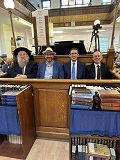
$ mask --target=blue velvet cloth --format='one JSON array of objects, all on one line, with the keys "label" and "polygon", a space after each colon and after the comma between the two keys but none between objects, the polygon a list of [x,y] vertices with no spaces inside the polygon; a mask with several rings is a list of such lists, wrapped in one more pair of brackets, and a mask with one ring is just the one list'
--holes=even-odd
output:
[{"label": "blue velvet cloth", "polygon": [[11,106],[13,107],[8,106],[10,107],[4,106],[0,106],[0,133],[3,134],[14,134],[18,136],[19,136],[21,135],[20,126],[18,115],[17,107],[15,107]]},{"label": "blue velvet cloth", "polygon": [[79,110],[71,109],[70,127],[70,133],[71,135],[84,134],[91,134],[89,135],[97,134],[101,136],[108,136],[112,137],[113,136],[120,137],[120,112],[114,111],[106,111],[100,110],[102,111],[88,110]]},{"label": "blue velvet cloth", "polygon": [[87,110],[92,109],[92,106],[83,105],[71,104],[71,109],[83,109]]}]

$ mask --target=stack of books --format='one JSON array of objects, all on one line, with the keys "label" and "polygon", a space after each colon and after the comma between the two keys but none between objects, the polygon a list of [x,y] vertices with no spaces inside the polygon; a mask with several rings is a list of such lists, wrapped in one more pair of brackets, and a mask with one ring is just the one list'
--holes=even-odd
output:
[{"label": "stack of books", "polygon": [[114,160],[116,159],[116,155],[115,150],[114,148],[110,148],[106,145],[94,143],[89,142],[87,145],[72,145],[72,151],[71,160]]},{"label": "stack of books", "polygon": [[79,87],[72,87],[72,92],[71,97],[72,101],[71,108],[76,109],[92,109],[93,103],[93,95],[90,89],[86,88],[86,86],[84,85],[79,85]]},{"label": "stack of books", "polygon": [[1,104],[3,105],[12,106],[16,106],[17,104],[16,99],[16,95],[20,92],[18,91],[8,91],[4,93],[1,95]]},{"label": "stack of books", "polygon": [[101,99],[101,108],[104,110],[120,110],[120,93],[116,90],[99,90],[98,92]]},{"label": "stack of books", "polygon": [[[19,119],[17,111],[17,101],[16,96],[23,90],[27,87],[29,86],[27,85],[1,85],[0,88],[1,94],[0,96],[1,100],[0,104],[1,110],[5,112],[6,114],[4,118],[5,118],[4,121],[8,128],[6,129],[8,130],[4,130],[3,134],[7,134],[7,140],[11,143],[18,144],[22,144],[22,137],[20,136],[21,134],[20,128]],[[0,143],[4,142],[3,141],[3,137],[5,136],[0,135]],[[13,122],[13,117],[15,123],[11,123]],[[12,114],[12,117],[10,117],[10,114]],[[11,121],[6,121],[10,119],[11,119]],[[2,112],[1,115],[2,117]]]},{"label": "stack of books", "polygon": [[101,159],[109,160],[110,158],[110,151],[107,145],[105,145],[94,143],[88,143],[88,156],[91,157],[96,157],[92,159],[96,159],[97,160],[103,158]]}]

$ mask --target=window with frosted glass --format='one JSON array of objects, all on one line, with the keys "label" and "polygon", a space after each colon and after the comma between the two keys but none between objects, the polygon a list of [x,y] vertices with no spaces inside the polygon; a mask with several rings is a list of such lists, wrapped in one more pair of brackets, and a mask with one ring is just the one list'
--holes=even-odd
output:
[{"label": "window with frosted glass", "polygon": [[107,5],[112,3],[114,1],[112,0],[102,0],[102,4]]},{"label": "window with frosted glass", "polygon": [[70,7],[76,7],[88,5],[91,1],[92,0],[61,0],[61,8]]},{"label": "window with frosted glass", "polygon": [[108,50],[108,44],[109,38],[107,37],[100,37],[100,51],[103,52],[107,52]]},{"label": "window with frosted glass", "polygon": [[69,0],[69,4],[70,6],[74,6],[75,4],[75,0]]},{"label": "window with frosted glass", "polygon": [[82,0],[76,0],[76,4],[80,4],[81,5],[82,4]]},{"label": "window with frosted glass", "polygon": [[83,4],[85,4],[85,5],[90,3],[90,0],[84,0]]},{"label": "window with frosted glass", "polygon": [[45,9],[50,9],[50,0],[46,1],[42,1],[42,8]]},{"label": "window with frosted glass", "polygon": [[68,5],[68,1],[70,0],[62,0],[62,6]]}]

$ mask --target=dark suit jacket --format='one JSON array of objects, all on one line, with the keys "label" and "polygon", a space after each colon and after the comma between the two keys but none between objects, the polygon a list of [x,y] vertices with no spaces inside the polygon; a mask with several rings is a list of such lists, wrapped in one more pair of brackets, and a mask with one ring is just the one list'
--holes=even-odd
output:
[{"label": "dark suit jacket", "polygon": [[[29,62],[26,67],[25,74],[27,77],[28,78],[36,78],[38,66],[37,67],[37,63],[31,60],[29,60]],[[17,60],[14,60],[13,64],[9,67],[11,68],[8,68],[7,73],[10,78],[11,75],[12,78],[16,77],[17,74],[22,74],[22,69],[23,68],[19,67]]]},{"label": "dark suit jacket", "polygon": [[[54,60],[53,67],[53,72],[52,79],[58,79],[59,78],[63,79],[64,77],[64,73],[62,65],[62,63],[58,61]],[[42,62],[40,62],[38,66],[37,78],[44,78],[46,67],[46,61]]]},{"label": "dark suit jacket", "polygon": [[5,61],[2,60],[1,65],[6,64]]},{"label": "dark suit jacket", "polygon": [[7,64],[3,64],[2,66],[2,70],[4,73],[7,72],[8,66]]},{"label": "dark suit jacket", "polygon": [[[83,62],[77,61],[77,79],[84,79],[85,77],[85,63]],[[65,79],[71,79],[71,60],[63,64],[64,74]]]},{"label": "dark suit jacket", "polygon": [[[110,78],[110,74],[109,67],[107,64],[103,63],[101,63],[101,79],[109,79]],[[93,62],[91,65],[86,66],[86,78],[89,79],[95,79],[95,67]]]}]

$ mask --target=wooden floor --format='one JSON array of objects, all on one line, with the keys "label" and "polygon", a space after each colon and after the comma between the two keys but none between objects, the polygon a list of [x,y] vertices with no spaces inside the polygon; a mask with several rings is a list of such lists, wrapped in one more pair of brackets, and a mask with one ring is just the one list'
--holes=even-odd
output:
[{"label": "wooden floor", "polygon": [[[69,160],[69,143],[64,141],[51,140],[45,139],[37,139],[34,144],[27,157],[26,160]],[[0,160],[16,160],[18,159],[4,157],[0,157]]]}]

